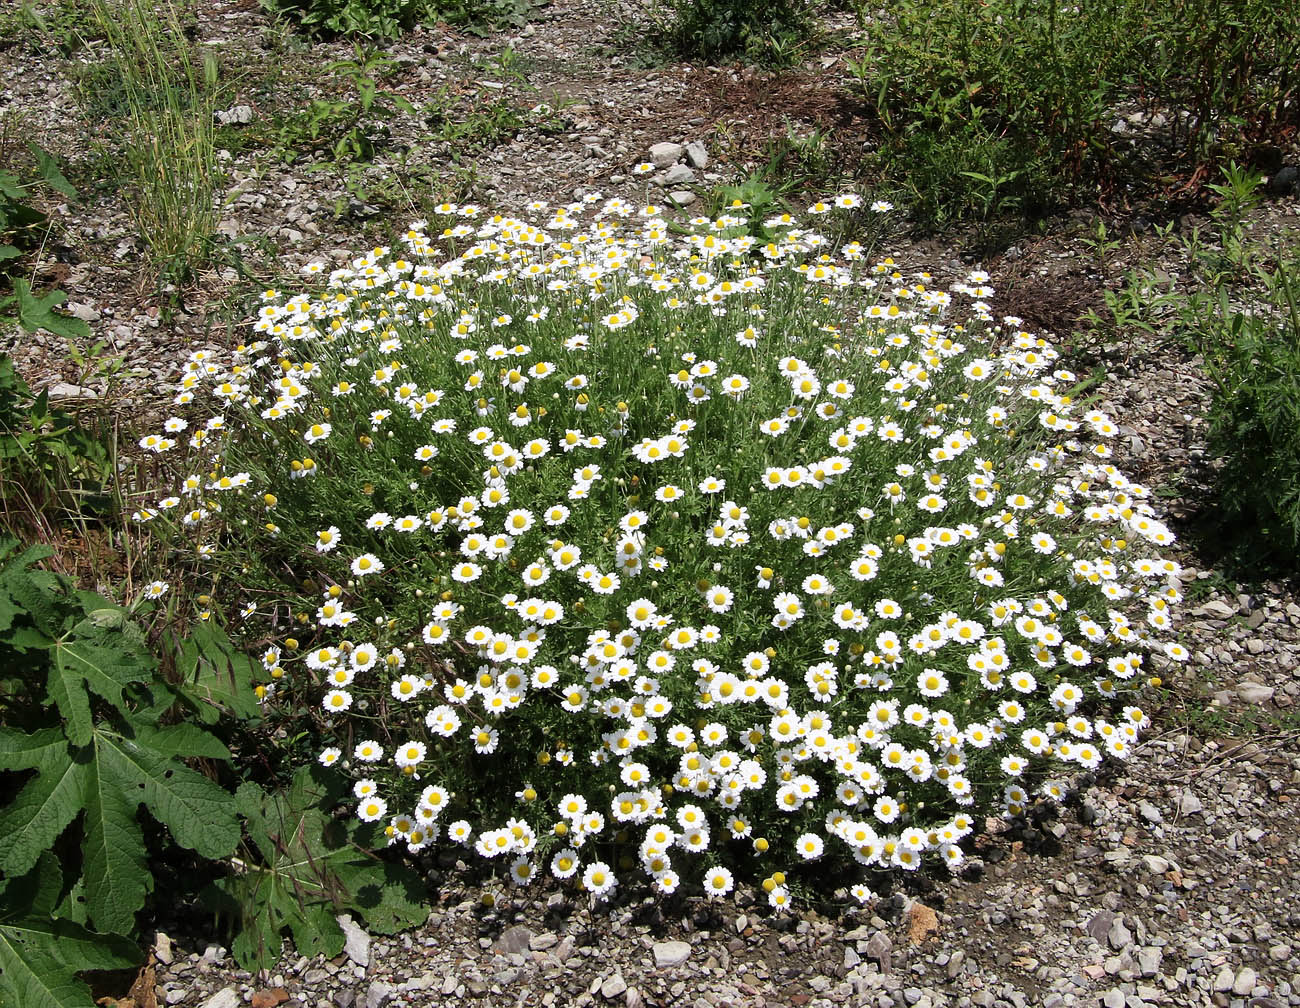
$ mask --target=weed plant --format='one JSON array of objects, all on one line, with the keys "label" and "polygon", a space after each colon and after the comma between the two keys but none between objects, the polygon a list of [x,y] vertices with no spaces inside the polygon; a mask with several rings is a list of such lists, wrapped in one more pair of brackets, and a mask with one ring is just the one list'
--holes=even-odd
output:
[{"label": "weed plant", "polygon": [[792,66],[804,56],[816,37],[814,9],[810,0],[778,0],[757,4],[742,0],[670,0],[664,15],[654,25],[652,34],[663,49],[674,56],[691,60],[714,61],[741,58],[748,62],[778,67]]},{"label": "weed plant", "polygon": [[[609,200],[559,206],[537,224],[454,204],[335,271],[314,263],[310,291],[266,291],[252,340],[228,355],[196,350],[184,365],[175,417],[140,443],[144,452],[188,454],[182,483],[133,515],[191,562],[206,617],[227,619],[261,653],[263,710],[291,732],[319,729],[319,761],[352,778],[351,815],[412,852],[449,845],[476,852],[523,885],[545,870],[601,898],[637,866],[662,894],[684,886],[721,896],[742,876],[776,868],[823,887],[847,864],[912,870],[931,858],[955,865],[983,814],[1013,816],[1064,793],[1073,774],[1129,754],[1147,721],[1139,700],[1161,663],[1187,657],[1172,632],[1179,568],[1147,488],[1130,482],[1108,461],[1117,423],[1079,399],[1080,384],[1048,343],[989,311],[989,277],[975,273],[949,290],[794,221],[770,220],[771,242],[744,233],[745,218],[727,213],[675,238],[658,209]],[[849,193],[814,209],[813,225],[863,202]],[[792,889],[767,875],[772,906],[787,906]]]},{"label": "weed plant", "polygon": [[129,194],[127,204],[146,251],[147,265],[167,282],[188,280],[209,256],[219,212],[220,175],[214,148],[214,114],[217,104],[217,64],[212,54],[195,55],[182,31],[175,8],[168,3],[156,4],[140,0],[94,0],[93,10],[99,26],[108,42],[116,78],[120,80],[125,117],[121,127],[123,173]]}]

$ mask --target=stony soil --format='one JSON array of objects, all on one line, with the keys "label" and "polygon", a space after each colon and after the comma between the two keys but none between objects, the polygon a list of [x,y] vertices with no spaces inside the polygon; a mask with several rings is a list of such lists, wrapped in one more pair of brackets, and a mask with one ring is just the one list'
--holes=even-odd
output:
[{"label": "stony soil", "polygon": [[[349,949],[332,962],[287,956],[270,975],[251,977],[203,938],[196,907],[162,922],[153,960],[156,1003],[221,1008],[483,1005],[770,1006],[783,1005],[980,1006],[1300,1005],[1300,718],[1300,612],[1295,585],[1258,583],[1236,592],[1190,544],[1183,547],[1190,596],[1184,628],[1195,656],[1169,691],[1151,738],[1131,765],[1105,772],[1058,816],[1009,829],[993,822],[960,879],[913,880],[864,910],[826,905],[778,919],[749,891],[727,907],[625,901],[594,908],[552,887],[502,895],[490,910],[455,865],[435,869],[428,924],[395,940],[367,936],[349,924]],[[500,89],[527,106],[547,101],[559,112],[470,158],[476,176],[468,181],[446,149],[416,148],[407,158],[445,194],[464,184],[484,204],[517,211],[532,199],[567,201],[593,191],[645,200],[647,188],[627,173],[657,142],[701,142],[709,163],[679,166],[670,185],[648,184],[653,200],[732,179],[772,137],[821,125],[851,138],[862,124],[833,50],[780,81],[731,68],[633,66],[623,26],[639,24],[645,9],[623,0],[557,0],[511,40],[528,85],[512,79]],[[183,350],[237,332],[252,281],[270,283],[312,258],[350,255],[435,200],[427,190],[367,204],[309,158],[285,166],[254,142],[223,157],[229,184],[220,232],[242,261],[220,260],[183,299],[184,310],[169,319],[139,279],[140,250],[119,192],[111,184],[85,186],[81,202],[53,207],[58,237],[35,275],[69,292],[70,306],[132,369],[124,411],[157,402]],[[1174,488],[1167,505],[1175,519],[1196,514],[1204,487],[1204,416],[1210,388],[1199,363],[1177,344],[1136,341],[1116,346],[1083,346],[1087,365],[1104,365],[1103,407],[1124,419],[1124,470],[1150,484]],[[1126,237],[1110,254],[1094,256],[1071,221],[982,263],[995,277],[1002,309],[1064,336],[1130,263],[1155,250],[1149,236]],[[266,129],[322,86],[321,67],[347,47],[297,48],[247,0],[202,3],[199,36],[247,71],[227,103],[251,134]],[[0,104],[67,160],[94,174],[70,76],[94,51],[63,60],[11,44],[0,52]],[[424,30],[387,49],[400,66],[385,86],[420,104],[446,85],[459,95],[494,89],[486,68],[508,41]],[[70,399],[100,396],[57,343],[39,336],[11,348],[27,380]],[[955,278],[974,264],[951,246],[898,237],[896,259]],[[1252,225],[1261,235],[1284,235],[1300,215],[1293,191],[1259,211]],[[370,174],[380,179],[397,158],[385,149]],[[1175,276],[1184,264],[1166,249],[1162,269]]]}]

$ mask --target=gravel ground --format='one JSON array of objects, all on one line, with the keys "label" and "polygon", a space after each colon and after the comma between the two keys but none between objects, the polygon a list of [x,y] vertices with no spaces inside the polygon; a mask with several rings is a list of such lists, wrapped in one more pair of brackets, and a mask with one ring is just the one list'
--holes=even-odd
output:
[{"label": "gravel ground", "polygon": [[[394,940],[368,936],[349,923],[348,951],[331,962],[287,956],[270,975],[250,976],[200,936],[194,914],[160,932],[152,960],[157,1004],[229,1008],[490,1005],[762,1006],[767,1005],[991,1006],[1300,1005],[1300,902],[1294,877],[1300,858],[1300,718],[1300,609],[1294,584],[1261,583],[1233,592],[1208,561],[1184,545],[1189,596],[1183,628],[1193,656],[1169,691],[1149,741],[1129,766],[1107,769],[1053,819],[990,827],[959,879],[918,880],[862,910],[827,906],[779,918],[743,889],[733,905],[641,903],[635,895],[595,908],[552,886],[502,894],[490,910],[454,864],[435,869],[427,924]],[[562,106],[558,125],[530,129],[474,158],[476,198],[489,206],[518,209],[533,199],[568,200],[592,190],[644,200],[647,189],[626,174],[657,142],[702,143],[706,158],[682,150],[672,178],[649,183],[654,200],[725,180],[769,136],[834,120],[851,132],[854,110],[838,85],[843,72],[832,53],[780,85],[729,69],[631,66],[617,44],[620,27],[644,15],[640,5],[619,0],[557,0],[512,41],[532,89],[519,99]],[[37,277],[69,292],[70,308],[129,362],[131,409],[148,413],[184,347],[227,339],[247,286],[228,264],[206,274],[178,317],[167,321],[138,282],[139,251],[119,192],[99,185],[77,204],[51,207],[62,247],[37,266]],[[347,196],[338,179],[305,163],[274,164],[256,147],[224,157],[230,186],[220,234],[245,250],[245,269],[264,283],[312,258],[343,255],[372,243],[390,211]],[[1147,484],[1179,488],[1166,505],[1175,518],[1196,512],[1209,386],[1198,361],[1179,346],[1135,343],[1093,354],[1106,368],[1100,404],[1126,425],[1121,468]],[[1144,251],[1139,237],[1100,261],[1067,228],[981,264],[1002,284],[1001,305],[1036,326],[1063,331]],[[251,83],[229,103],[249,107],[250,129],[312,90],[312,71],[347,48],[293,51],[248,0],[219,0],[202,6],[200,37],[253,67],[282,62],[279,90],[263,93]],[[68,63],[12,45],[0,53],[0,108],[41,125],[40,138],[69,160],[84,152]],[[482,88],[484,61],[503,49],[503,38],[468,39],[431,29],[389,48],[401,69],[389,85],[417,103],[443,87]],[[39,335],[12,347],[21,374],[62,397],[95,397],[61,347]],[[941,245],[899,241],[896,259],[956,278],[972,265]],[[1300,214],[1293,192],[1255,215],[1260,235],[1282,235]],[[419,153],[435,175],[453,169],[445,151]]]}]

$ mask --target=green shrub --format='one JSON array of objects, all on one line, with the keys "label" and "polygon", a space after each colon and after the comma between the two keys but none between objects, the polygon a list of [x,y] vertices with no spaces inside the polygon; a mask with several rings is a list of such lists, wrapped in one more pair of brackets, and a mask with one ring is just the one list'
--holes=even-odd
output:
[{"label": "green shrub", "polygon": [[[8,839],[0,856],[0,1001],[38,1008],[79,1008],[90,1001],[80,971],[129,967],[140,960],[136,919],[155,887],[154,859],[163,852],[146,838],[141,808],[166,828],[170,841],[207,860],[191,882],[213,878],[205,904],[225,913],[233,927],[235,956],[249,970],[275,964],[283,931],[291,932],[301,953],[336,955],[344,941],[334,915],[347,908],[362,914],[373,929],[387,934],[422,920],[417,876],[367,853],[376,841],[363,826],[331,823],[327,811],[344,785],[320,766],[298,773],[287,787],[267,790],[247,779],[233,792],[186,764],[193,757],[231,775],[229,742],[244,747],[268,740],[254,729],[259,708],[251,680],[255,664],[234,650],[222,630],[200,621],[180,638],[173,628],[162,635],[163,668],[155,658],[143,622],[170,587],[157,581],[145,586],[128,609],[37,566],[55,551],[0,540],[0,825]],[[241,858],[225,861],[245,836]]]},{"label": "green shrub", "polygon": [[[801,864],[811,886],[836,885],[843,863],[917,868],[924,858],[960,862],[963,840],[986,813],[1016,815],[1138,737],[1146,663],[1186,657],[1170,636],[1170,532],[1153,515],[1149,493],[1106,463],[1117,424],[1079,399],[1080,385],[1048,344],[987,310],[988,277],[976,273],[947,291],[795,222],[771,221],[771,243],[743,234],[745,218],[726,215],[678,239],[656,212],[608,200],[589,221],[573,203],[537,225],[447,204],[430,230],[415,223],[396,249],[374,249],[309,293],[268,292],[252,341],[226,356],[197,350],[185,366],[176,418],[145,447],[175,453],[190,430],[189,479],[135,516],[195,563],[218,605],[239,610],[263,654],[265,711],[288,731],[323,725],[322,763],[345,768],[354,783],[351,813],[415,852],[443,843],[475,848],[522,884],[546,869],[604,895],[625,856],[667,893],[683,879],[717,895],[740,873]],[[852,210],[864,202],[848,193],[831,203]]]},{"label": "green shrub", "polygon": [[519,26],[526,22],[533,5],[531,0],[261,0],[265,9],[297,26],[306,34],[325,37],[356,36],[375,38],[394,38],[417,24],[443,22],[479,30],[490,27]]},{"label": "green shrub", "polygon": [[653,29],[662,45],[674,54],[689,59],[712,61],[741,57],[750,62],[786,67],[796,63],[815,35],[814,9],[811,0],[777,0],[755,4],[747,0],[670,0],[665,15]]},{"label": "green shrub", "polygon": [[[1248,157],[1285,123],[1296,121],[1300,88],[1294,69],[1300,59],[1300,9],[1261,0],[1187,0],[1159,6],[1136,0],[1092,0],[1067,7],[1054,0],[993,0],[975,5],[949,0],[924,4],[908,1],[867,23],[862,58],[848,63],[856,91],[875,108],[886,141],[877,157],[887,181],[901,188],[922,220],[941,224],[954,219],[982,219],[1008,211],[1033,215],[1126,183],[1150,189],[1161,172],[1195,178],[1197,167],[1226,153]],[[1117,142],[1112,127],[1126,100],[1165,115],[1167,137],[1135,150]]]}]

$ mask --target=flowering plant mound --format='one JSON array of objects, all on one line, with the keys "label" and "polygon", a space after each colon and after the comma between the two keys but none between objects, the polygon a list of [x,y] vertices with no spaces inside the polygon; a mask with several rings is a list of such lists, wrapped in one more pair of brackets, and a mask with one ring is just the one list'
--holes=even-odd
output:
[{"label": "flowering plant mound", "polygon": [[[613,200],[555,208],[540,224],[447,205],[445,227],[412,224],[399,249],[377,248],[330,273],[309,293],[266,292],[254,340],[230,354],[192,353],[176,403],[200,417],[176,417],[142,446],[164,452],[186,436],[202,461],[176,492],[136,516],[192,541],[199,567],[263,653],[267,712],[297,719],[314,710],[333,743],[319,755],[353,776],[356,814],[413,851],[458,843],[502,864],[519,884],[546,870],[602,896],[637,865],[666,894],[684,883],[720,896],[744,872],[829,860],[914,870],[930,857],[956,864],[978,815],[1015,813],[1062,792],[1071,773],[1130,753],[1147,721],[1135,700],[1147,681],[1144,656],[1185,657],[1169,637],[1179,566],[1159,552],[1173,540],[1139,487],[1108,463],[1116,422],[1071,398],[1079,383],[1046,342],[990,314],[988,277],[977,272],[948,291],[786,218],[767,222],[780,237],[763,245],[727,215],[675,236],[656,209]],[[774,907],[790,898],[778,872],[766,885]]]}]

